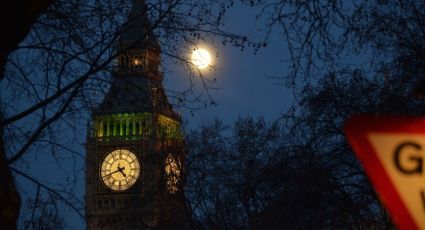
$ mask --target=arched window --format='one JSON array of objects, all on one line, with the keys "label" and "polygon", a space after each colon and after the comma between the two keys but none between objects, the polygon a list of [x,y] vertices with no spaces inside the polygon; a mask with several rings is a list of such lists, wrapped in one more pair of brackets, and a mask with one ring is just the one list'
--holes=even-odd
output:
[{"label": "arched window", "polygon": [[139,124],[140,123],[136,122],[136,129],[135,127],[136,131],[136,135],[140,135],[140,129]]},{"label": "arched window", "polygon": [[181,174],[181,167],[180,163],[177,159],[173,157],[171,153],[169,153],[165,161],[165,165],[166,187],[168,191],[172,194],[178,191],[179,182]]},{"label": "arched window", "polygon": [[120,125],[118,122],[116,125],[115,135],[118,136],[122,135],[121,134]]},{"label": "arched window", "polygon": [[133,128],[132,121],[130,121],[129,124],[128,128],[128,132],[130,136],[133,135]]},{"label": "arched window", "polygon": [[107,128],[107,124],[105,120],[103,123],[103,136],[107,136],[108,135]]},{"label": "arched window", "polygon": [[142,122],[142,132],[145,134],[149,134],[150,132],[150,131],[147,120],[145,119],[143,119]]},{"label": "arched window", "polygon": [[114,126],[112,122],[111,122],[109,130],[109,136],[114,136],[114,132],[115,134],[114,130]]},{"label": "arched window", "polygon": [[123,124],[122,130],[122,134],[123,136],[127,136],[127,127],[125,121]]}]

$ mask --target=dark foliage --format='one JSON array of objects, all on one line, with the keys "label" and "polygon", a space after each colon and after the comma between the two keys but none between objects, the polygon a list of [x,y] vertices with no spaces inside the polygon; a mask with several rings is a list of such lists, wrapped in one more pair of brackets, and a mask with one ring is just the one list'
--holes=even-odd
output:
[{"label": "dark foliage", "polygon": [[[319,135],[315,134],[303,123],[288,127],[276,124],[266,124],[263,119],[240,118],[235,124],[233,135],[229,134],[228,130],[218,121],[212,125],[191,133],[188,139],[190,150],[188,162],[188,174],[187,195],[199,228],[214,229],[280,229],[345,228],[350,225],[365,228],[373,226],[389,227],[391,223],[368,183],[354,157],[342,138],[340,142],[336,139],[329,140],[327,134]],[[320,149],[320,140],[334,148]]]}]

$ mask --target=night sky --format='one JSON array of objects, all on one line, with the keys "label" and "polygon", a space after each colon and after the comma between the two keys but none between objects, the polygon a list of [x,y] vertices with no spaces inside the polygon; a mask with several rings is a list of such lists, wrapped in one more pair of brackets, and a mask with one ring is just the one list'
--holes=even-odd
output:
[{"label": "night sky", "polygon": [[[240,116],[250,116],[254,117],[263,116],[267,121],[275,120],[291,106],[293,102],[292,90],[283,85],[283,79],[288,69],[288,53],[282,36],[277,32],[270,37],[268,45],[256,52],[251,48],[242,49],[228,45],[224,46],[219,39],[215,44],[205,44],[215,59],[214,70],[203,72],[205,78],[216,79],[216,82],[211,85],[215,90],[210,91],[212,98],[217,104],[216,106],[209,106],[205,109],[197,110],[192,113],[186,108],[177,108],[182,114],[183,120],[187,122],[190,129],[197,128],[201,124],[207,124],[217,117],[229,126]],[[230,9],[226,18],[226,28],[230,31],[246,35],[252,39],[261,39],[263,22],[254,20],[259,10],[239,4]],[[171,73],[166,73],[164,84],[166,88],[173,89],[174,87],[187,84],[186,79],[187,73],[179,66],[171,66]],[[218,59],[214,54],[218,51]],[[205,47],[204,43],[199,45]]]}]

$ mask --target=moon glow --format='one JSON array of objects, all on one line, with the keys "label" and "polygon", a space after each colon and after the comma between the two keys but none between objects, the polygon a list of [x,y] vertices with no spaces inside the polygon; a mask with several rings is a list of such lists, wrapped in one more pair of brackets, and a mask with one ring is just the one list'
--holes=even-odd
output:
[{"label": "moon glow", "polygon": [[193,51],[191,59],[193,64],[198,68],[201,69],[207,68],[211,63],[211,57],[208,51],[204,49],[200,48]]}]

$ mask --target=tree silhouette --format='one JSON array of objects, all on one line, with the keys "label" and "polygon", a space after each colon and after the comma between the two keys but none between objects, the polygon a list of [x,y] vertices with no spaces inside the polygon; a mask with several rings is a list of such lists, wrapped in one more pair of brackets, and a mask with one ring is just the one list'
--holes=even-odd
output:
[{"label": "tree silhouette", "polygon": [[[74,1],[18,1],[14,8],[3,7],[3,9],[16,11],[13,18],[2,20],[6,25],[12,20],[20,23],[15,26],[9,26],[7,42],[2,44],[2,72],[0,85],[2,94],[0,131],[2,137],[0,157],[1,178],[0,198],[1,222],[10,223],[11,228],[15,228],[20,203],[10,171],[15,175],[42,189],[56,194],[56,199],[71,207],[82,216],[83,204],[81,197],[75,196],[77,176],[79,169],[73,168],[66,183],[60,183],[49,187],[28,171],[34,158],[46,157],[57,163],[59,170],[67,165],[77,164],[84,156],[75,149],[75,144],[81,142],[79,130],[83,130],[91,108],[98,104],[109,87],[111,72],[116,67],[115,60],[118,54],[114,45],[128,23],[127,15],[132,3],[130,0],[108,1]],[[169,61],[175,61],[185,66],[188,71],[189,89],[182,92],[170,92],[171,96],[185,103],[191,101],[197,102],[211,99],[208,95],[208,81],[200,82],[205,90],[206,98],[201,98],[192,91],[194,77],[200,73],[190,63],[186,55],[193,46],[202,40],[223,39],[239,46],[249,43],[245,37],[222,30],[221,15],[229,3],[209,0],[195,2],[175,0],[146,2],[146,9],[139,13],[150,19],[149,33],[141,33],[141,41],[149,34],[158,35],[162,48],[162,55]]]},{"label": "tree silhouette", "polygon": [[267,44],[272,33],[282,32],[282,40],[288,48],[290,69],[284,78],[285,82],[292,86],[302,86],[306,83],[314,83],[316,78],[329,73],[343,73],[348,70],[362,69],[372,77],[399,76],[400,81],[408,81],[412,79],[423,84],[424,53],[423,40],[425,9],[425,2],[416,0],[406,1],[391,0],[385,1],[376,0],[372,1],[357,0],[349,1],[317,1],[311,2],[289,1],[241,1],[259,9],[258,19],[264,21],[264,40]]},{"label": "tree silhouette", "polygon": [[420,114],[424,113],[422,100],[413,101],[397,93],[410,84],[400,85],[392,92],[378,81],[373,81],[357,72],[339,76],[325,76],[319,82],[319,86],[305,88],[301,105],[284,115],[277,123],[266,123],[263,119],[241,118],[236,121],[231,132],[219,121],[194,131],[187,138],[189,144],[187,196],[195,219],[199,228],[273,229],[292,228],[344,228],[348,227],[385,229],[393,228],[391,219],[381,204],[351,149],[345,139],[343,129],[345,120],[353,114],[364,113]]}]

